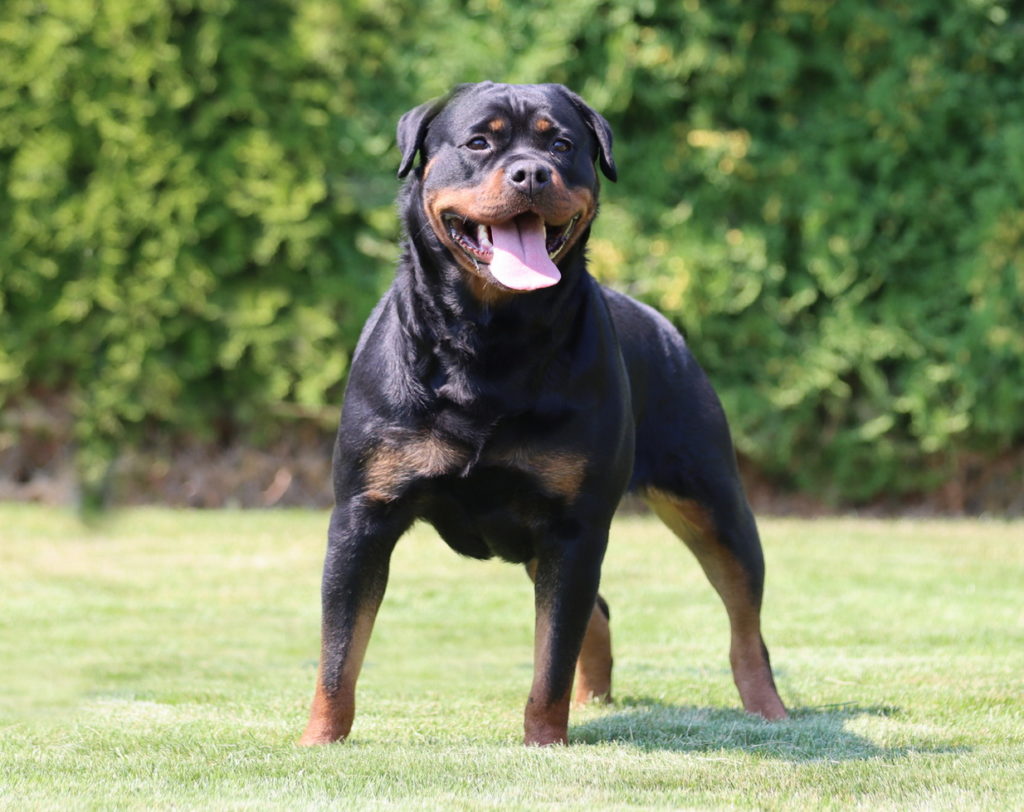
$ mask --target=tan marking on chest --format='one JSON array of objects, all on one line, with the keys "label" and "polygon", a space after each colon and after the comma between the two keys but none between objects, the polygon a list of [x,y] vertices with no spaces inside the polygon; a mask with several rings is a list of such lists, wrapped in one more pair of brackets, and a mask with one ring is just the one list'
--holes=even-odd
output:
[{"label": "tan marking on chest", "polygon": [[429,433],[420,433],[398,442],[382,443],[371,452],[365,468],[365,496],[374,501],[391,501],[397,498],[403,488],[414,480],[437,477],[456,471],[468,461],[468,453]]},{"label": "tan marking on chest", "polygon": [[587,460],[585,456],[570,451],[540,451],[528,448],[500,449],[487,457],[488,462],[513,468],[536,478],[545,491],[569,500],[575,499],[578,494],[586,473]]}]

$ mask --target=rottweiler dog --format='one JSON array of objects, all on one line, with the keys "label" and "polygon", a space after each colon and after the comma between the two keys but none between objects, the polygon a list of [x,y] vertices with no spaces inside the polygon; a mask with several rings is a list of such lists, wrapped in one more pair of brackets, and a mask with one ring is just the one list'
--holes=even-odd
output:
[{"label": "rottweiler dog", "polygon": [[524,564],[535,585],[534,677],[525,711],[525,743],[536,745],[565,743],[575,670],[576,701],[611,698],[610,610],[597,591],[612,517],[625,491],[637,492],[690,548],[726,606],[731,629],[730,662],[743,707],[768,719],[785,718],[759,625],[765,564],[758,533],[739,478],[727,423],[719,399],[679,333],[657,311],[598,284],[586,269],[585,247],[598,206],[597,164],[608,179],[616,180],[610,125],[578,96],[561,86],[482,83],[457,86],[447,97],[418,106],[400,118],[397,130],[404,244],[395,280],[365,324],[352,361],[335,449],[333,477],[335,497],[322,583],[322,649],[310,719],[300,743],[319,744],[346,738],[354,719],[356,682],[388,576],[390,555],[399,538],[417,518],[430,522],[449,546],[462,555]]}]

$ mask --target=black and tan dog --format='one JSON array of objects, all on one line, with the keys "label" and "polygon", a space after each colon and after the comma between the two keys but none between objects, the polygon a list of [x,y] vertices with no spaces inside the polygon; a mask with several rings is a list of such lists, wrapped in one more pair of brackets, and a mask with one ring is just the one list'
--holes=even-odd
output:
[{"label": "black and tan dog", "polygon": [[584,249],[597,208],[596,162],[611,181],[616,177],[609,124],[578,97],[559,85],[520,86],[486,83],[458,86],[447,98],[414,108],[398,124],[405,244],[396,279],[367,322],[354,356],[335,449],[335,499],[322,585],[322,653],[311,715],[302,744],[326,743],[347,737],[352,727],[356,681],[382,596],[394,544],[415,519],[426,519],[457,553],[525,564],[535,584],[535,671],[524,718],[527,744],[565,743],[575,667],[577,701],[611,696],[611,656],[607,605],[597,592],[612,517],[624,491],[638,491],[693,552],[725,604],[731,625],[730,665],[745,709],[770,719],[785,718],[759,627],[764,564],[757,530],[737,474],[730,436],[719,400],[677,331],[655,311],[599,284],[587,273]]}]

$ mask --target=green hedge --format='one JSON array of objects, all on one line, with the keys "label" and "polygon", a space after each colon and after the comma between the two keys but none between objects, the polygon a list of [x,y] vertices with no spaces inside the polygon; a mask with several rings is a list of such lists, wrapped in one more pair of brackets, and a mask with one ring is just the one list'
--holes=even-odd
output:
[{"label": "green hedge", "polygon": [[941,482],[966,454],[994,455],[1024,440],[1024,92],[1024,25],[1000,2],[838,3],[816,0],[759,3],[451,0],[102,0],[6,0],[0,14],[0,405],[40,390],[72,393],[82,473],[93,479],[118,449],[153,429],[211,436],[230,430],[258,431],[295,415],[331,412],[340,398],[348,358],[365,315],[390,276],[396,253],[394,122],[402,111],[462,80],[564,81],[605,113],[614,126],[621,183],[607,186],[590,253],[600,278],[657,305],[684,329],[726,401],[740,450],[778,480],[845,503],[927,488]]}]

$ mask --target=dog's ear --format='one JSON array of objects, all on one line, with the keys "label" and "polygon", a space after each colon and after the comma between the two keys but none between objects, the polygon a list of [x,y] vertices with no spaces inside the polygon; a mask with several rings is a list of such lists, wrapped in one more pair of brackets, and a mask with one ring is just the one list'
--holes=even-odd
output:
[{"label": "dog's ear", "polygon": [[435,99],[422,104],[416,107],[402,115],[397,126],[397,144],[402,156],[398,172],[398,177],[403,178],[411,171],[417,155],[422,149],[428,125],[437,114],[443,105],[443,100]]},{"label": "dog's ear", "polygon": [[578,95],[563,87],[562,89],[576,110],[580,113],[588,127],[594,135],[598,144],[598,158],[600,167],[605,176],[613,182],[617,180],[617,171],[612,152],[612,130],[607,120],[592,108]]},{"label": "dog's ear", "polygon": [[423,103],[404,114],[400,119],[397,126],[397,144],[402,156],[398,172],[399,179],[406,177],[414,165],[417,153],[422,152],[429,124],[454,96],[469,85],[458,85],[445,96]]},{"label": "dog's ear", "polygon": [[581,111],[588,126],[592,131],[597,139],[599,147],[599,164],[602,171],[607,178],[613,182],[617,180],[617,171],[612,152],[612,130],[607,120],[601,115],[580,100],[582,106]]}]

